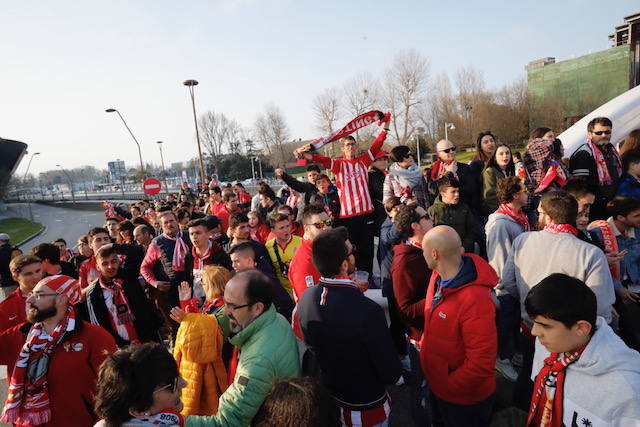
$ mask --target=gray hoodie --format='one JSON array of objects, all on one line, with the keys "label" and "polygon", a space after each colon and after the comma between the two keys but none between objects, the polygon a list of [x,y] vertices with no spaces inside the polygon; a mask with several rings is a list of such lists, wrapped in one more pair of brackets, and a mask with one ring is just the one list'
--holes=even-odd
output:
[{"label": "gray hoodie", "polygon": [[[564,386],[563,421],[564,426],[621,427],[640,426],[640,354],[626,346],[607,324],[604,318],[598,316],[596,324],[596,331],[579,359],[567,368]],[[543,365],[543,360],[551,354],[536,339],[536,346],[531,379],[534,380]]]},{"label": "gray hoodie", "polygon": [[[489,263],[494,269],[500,279],[502,276],[502,271],[512,246],[512,242],[516,237],[524,232],[524,227],[518,223],[508,215],[496,212],[489,216],[485,226],[487,253]],[[508,293],[503,289],[502,280],[501,280],[495,288],[496,295],[500,296]]]}]

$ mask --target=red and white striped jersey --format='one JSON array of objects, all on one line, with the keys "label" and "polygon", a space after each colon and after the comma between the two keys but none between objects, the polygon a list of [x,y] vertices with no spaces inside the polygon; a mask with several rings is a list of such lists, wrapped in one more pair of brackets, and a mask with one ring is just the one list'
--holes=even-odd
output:
[{"label": "red and white striped jersey", "polygon": [[336,159],[318,155],[313,155],[313,161],[320,163],[326,168],[331,170],[336,176],[336,186],[338,190],[340,205],[340,218],[347,218],[372,212],[374,210],[368,184],[368,167],[374,160],[376,155],[380,150],[386,137],[387,133],[383,130],[378,136],[368,151],[361,155],[351,160],[342,158]]}]

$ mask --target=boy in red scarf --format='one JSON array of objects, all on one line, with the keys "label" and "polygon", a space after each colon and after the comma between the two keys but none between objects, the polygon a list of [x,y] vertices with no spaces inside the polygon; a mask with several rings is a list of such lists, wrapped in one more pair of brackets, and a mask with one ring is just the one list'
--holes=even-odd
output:
[{"label": "boy in red scarf", "polygon": [[640,416],[640,355],[626,346],[601,317],[597,317],[597,301],[594,292],[580,280],[561,274],[552,274],[533,287],[526,298],[525,305],[528,315],[533,321],[532,335],[537,338],[532,376],[535,382],[526,426],[556,427],[580,425],[588,426],[639,425]]}]

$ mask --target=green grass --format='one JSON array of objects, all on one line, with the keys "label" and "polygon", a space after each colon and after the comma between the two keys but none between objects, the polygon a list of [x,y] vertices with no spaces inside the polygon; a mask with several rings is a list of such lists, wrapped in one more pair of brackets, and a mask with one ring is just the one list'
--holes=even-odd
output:
[{"label": "green grass", "polygon": [[43,228],[42,224],[28,220],[24,218],[9,218],[0,220],[0,233],[7,233],[11,238],[11,244],[15,245],[36,233]]}]

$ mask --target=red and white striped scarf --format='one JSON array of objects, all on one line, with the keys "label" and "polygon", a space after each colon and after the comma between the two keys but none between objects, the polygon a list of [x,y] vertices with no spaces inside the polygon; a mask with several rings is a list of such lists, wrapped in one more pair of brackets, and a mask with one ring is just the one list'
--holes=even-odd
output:
[{"label": "red and white striped scarf", "polygon": [[573,235],[576,236],[578,235],[578,231],[576,228],[569,224],[549,224],[544,227],[544,230],[555,234],[564,233],[568,233]]},{"label": "red and white striped scarf", "polygon": [[182,236],[182,231],[178,231],[176,238],[166,234],[162,235],[168,239],[175,241],[175,245],[172,260],[172,270],[177,271],[184,271],[185,267],[185,259],[188,249],[188,245],[183,241]]},{"label": "red and white striped scarf", "polygon": [[[109,310],[111,325],[114,330],[124,339],[129,341],[133,341],[137,339],[137,334],[134,325],[135,317],[122,287],[123,281],[120,279],[114,278],[108,281],[100,275],[99,283],[102,288],[110,291],[113,296],[113,306],[115,311]],[[123,327],[126,331],[126,337],[120,331]]]},{"label": "red and white striped scarf", "polygon": [[532,399],[526,426],[545,427],[561,427],[563,415],[563,393],[566,368],[571,364],[578,360],[584,348],[578,351],[568,353],[564,353],[562,357],[557,353],[552,353],[549,357],[544,360],[544,365],[536,377]]},{"label": "red and white striped scarf", "polygon": [[[587,230],[592,230],[595,228],[599,228],[601,232],[605,253],[618,253],[618,245],[614,230],[609,222],[605,220],[597,220],[588,225]],[[619,261],[613,264],[609,264],[610,271],[613,277],[619,281],[621,280],[621,266]]]},{"label": "red and white striped scarf", "polygon": [[[54,329],[50,335],[46,336],[42,323],[38,322],[33,325],[19,354],[12,374],[8,391],[8,395],[0,422],[19,425],[39,425],[48,423],[51,419],[51,413],[49,397],[47,374],[51,354],[56,346],[61,342],[66,332],[75,331],[76,323],[74,308],[70,304],[63,318]],[[29,370],[30,366],[38,368]]]},{"label": "red and white striped scarf", "polygon": [[[598,176],[600,186],[601,185],[608,185],[612,184],[612,180],[607,167],[605,159],[600,147],[595,144],[589,138],[587,144],[591,151],[596,165]],[[622,164],[620,156],[616,149],[612,147],[611,150],[614,155],[616,162],[616,167],[618,171],[618,176],[622,175]]]},{"label": "red and white striped scarf", "polygon": [[433,165],[431,171],[431,181],[435,181],[443,177],[447,171],[446,168],[447,167],[455,162],[455,160],[451,162],[444,162],[441,160],[437,160]]},{"label": "red and white striped scarf", "polygon": [[497,210],[496,213],[504,214],[510,217],[517,223],[523,226],[525,232],[531,231],[531,227],[527,217],[525,213],[521,210],[517,211],[510,206],[506,204],[501,204]]}]

